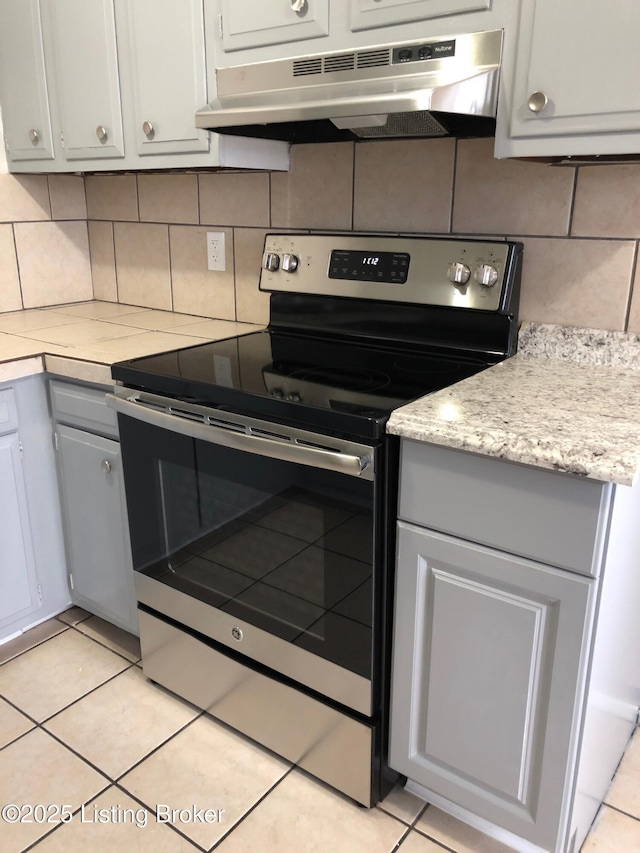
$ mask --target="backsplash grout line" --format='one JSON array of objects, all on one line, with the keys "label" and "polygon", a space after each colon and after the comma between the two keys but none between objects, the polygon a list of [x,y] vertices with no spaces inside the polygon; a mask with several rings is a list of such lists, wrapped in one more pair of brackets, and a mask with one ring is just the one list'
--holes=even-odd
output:
[{"label": "backsplash grout line", "polygon": [[17,241],[15,231],[15,223],[11,223],[11,228],[15,258],[17,275],[20,294],[21,307],[24,309],[25,305],[20,264],[20,259],[18,251]]},{"label": "backsplash grout line", "polygon": [[141,221],[140,210],[140,203],[139,180],[139,176],[135,174],[135,185],[136,199],[137,219],[139,223]]},{"label": "backsplash grout line", "polygon": [[575,208],[576,200],[578,177],[580,169],[575,167],[573,177],[572,188],[567,228],[567,236],[572,237],[573,220]]},{"label": "backsplash grout line", "polygon": [[631,270],[631,274],[625,319],[624,320],[624,332],[628,331],[633,297],[634,293],[634,285],[638,272],[638,262],[639,244],[636,240],[634,255]]},{"label": "backsplash grout line", "polygon": [[457,170],[458,154],[458,141],[456,138],[454,145],[452,169],[452,180],[450,202],[449,210],[448,233],[452,235],[453,231],[454,213],[457,193],[456,190]]}]

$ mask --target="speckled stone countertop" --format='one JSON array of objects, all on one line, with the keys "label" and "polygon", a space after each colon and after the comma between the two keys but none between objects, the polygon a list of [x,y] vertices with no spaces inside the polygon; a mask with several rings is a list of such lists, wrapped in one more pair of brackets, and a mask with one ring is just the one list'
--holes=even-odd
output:
[{"label": "speckled stone countertop", "polygon": [[104,385],[112,384],[110,364],[126,359],[204,343],[256,330],[261,326],[107,302],[92,301],[0,314],[0,383],[46,371],[53,374]]},{"label": "speckled stone countertop", "polygon": [[462,382],[397,409],[390,418],[386,431],[402,437],[623,485],[630,485],[637,479],[640,460],[640,335],[528,323],[521,327],[517,355]]}]

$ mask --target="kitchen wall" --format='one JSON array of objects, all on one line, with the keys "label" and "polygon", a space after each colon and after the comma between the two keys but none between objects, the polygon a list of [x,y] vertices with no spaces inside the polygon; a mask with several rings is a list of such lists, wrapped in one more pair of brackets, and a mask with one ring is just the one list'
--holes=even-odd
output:
[{"label": "kitchen wall", "polygon": [[84,181],[82,177],[69,175],[44,175],[16,176],[0,173],[0,312],[51,305],[69,301],[80,301],[92,298],[92,284],[89,254]]},{"label": "kitchen wall", "polygon": [[[551,167],[537,163],[493,159],[491,139],[469,140],[434,139],[293,146],[290,173],[151,174],[86,177],[86,190],[95,297],[259,323],[267,319],[267,298],[255,289],[264,233],[267,228],[377,231],[394,233],[483,235],[520,239],[526,244],[521,310],[521,319],[609,329],[640,331],[640,265],[637,259],[640,236],[640,166]],[[226,233],[228,267],[226,273],[206,271],[205,235],[208,228]]]},{"label": "kitchen wall", "polygon": [[[0,310],[89,298],[86,275],[86,215],[95,298],[213,317],[261,323],[268,317],[268,297],[256,289],[264,232],[269,229],[300,229],[378,231],[391,233],[473,235],[523,240],[526,247],[520,317],[525,320],[640,332],[640,165],[571,167],[552,167],[529,161],[494,160],[492,139],[468,140],[434,139],[293,146],[290,173],[207,172],[86,175],[86,214],[80,176],[22,177],[0,176],[0,224],[0,259]],[[227,270],[219,273],[206,270],[206,230],[225,231]]]}]

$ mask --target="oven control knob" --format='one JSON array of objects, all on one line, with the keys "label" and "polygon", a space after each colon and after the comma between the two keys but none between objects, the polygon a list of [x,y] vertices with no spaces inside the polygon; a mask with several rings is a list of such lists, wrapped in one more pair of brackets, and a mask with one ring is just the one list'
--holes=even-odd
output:
[{"label": "oven control knob", "polygon": [[498,272],[496,268],[489,264],[482,264],[474,271],[474,278],[477,283],[485,287],[492,287],[498,281]]},{"label": "oven control knob", "polygon": [[280,263],[280,259],[278,253],[269,252],[265,252],[263,259],[263,269],[270,271],[275,271],[279,269]]},{"label": "oven control knob", "polygon": [[288,253],[284,253],[282,257],[282,267],[283,271],[294,273],[297,269],[299,264],[299,258],[294,254]]},{"label": "oven control knob", "polygon": [[461,262],[454,262],[449,265],[447,276],[450,282],[457,284],[466,284],[469,280],[471,272],[469,266]]},{"label": "oven control knob", "polygon": [[302,399],[300,394],[297,392],[293,391],[288,394],[287,395],[286,399],[292,402],[301,402]]}]

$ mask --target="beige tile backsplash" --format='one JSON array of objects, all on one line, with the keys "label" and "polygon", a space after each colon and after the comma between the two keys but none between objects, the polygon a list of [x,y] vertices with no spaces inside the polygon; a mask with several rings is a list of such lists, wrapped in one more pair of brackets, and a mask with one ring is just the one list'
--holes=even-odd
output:
[{"label": "beige tile backsplash", "polygon": [[0,222],[51,220],[51,207],[47,177],[43,175],[15,176],[7,174],[0,174]]},{"label": "beige tile backsplash", "polygon": [[173,309],[172,299],[169,246],[169,227],[165,224],[133,223],[114,222],[114,243],[119,302],[167,310]]},{"label": "beige tile backsplash", "polygon": [[[522,240],[525,246],[520,319],[640,332],[640,165],[555,168],[537,162],[493,159],[492,140],[425,139],[293,146],[289,173],[228,172],[26,176],[0,175],[0,312],[94,298],[224,320],[264,324],[268,319],[268,295],[258,291],[257,283],[264,233],[270,229],[461,235]],[[227,270],[214,273],[206,268],[206,230],[225,232]]]},{"label": "beige tile backsplash", "polygon": [[234,244],[233,240],[234,228],[224,228],[225,240],[226,271],[208,271],[206,259],[206,227],[194,227],[171,225],[169,229],[174,310],[183,313],[229,320],[235,320],[234,265]]},{"label": "beige tile backsplash", "polygon": [[23,308],[40,307],[65,302],[81,301],[92,299],[92,292],[87,223],[85,219],[76,221],[22,222],[14,224],[15,245],[18,256]]},{"label": "beige tile backsplash", "polygon": [[400,231],[410,233],[445,233],[449,231],[455,152],[455,139],[433,139],[429,140],[386,141],[357,145],[355,153],[354,229],[368,231]]},{"label": "beige tile backsplash", "polygon": [[138,183],[139,211],[141,221],[154,222],[199,224],[198,205],[198,177],[194,174],[177,174],[153,174],[139,175],[137,179]]},{"label": "beige tile backsplash", "polygon": [[313,144],[291,147],[290,172],[271,173],[271,227],[288,229],[293,228],[335,230],[351,230],[353,211],[353,173],[354,143],[341,143]]},{"label": "beige tile backsplash", "polygon": [[123,174],[125,175],[90,175],[85,178],[85,187],[88,219],[94,219],[120,221],[139,221],[137,179],[135,175]]},{"label": "beige tile backsplash", "polygon": [[521,293],[520,319],[568,325],[578,325],[586,327],[616,330],[623,330],[629,301],[635,254],[635,243],[631,241],[554,239],[530,237],[525,239],[523,280],[527,282]]},{"label": "beige tile backsplash", "polygon": [[199,175],[200,223],[214,226],[227,225],[269,227],[269,175],[265,173],[215,173]]},{"label": "beige tile backsplash", "polygon": [[118,295],[116,275],[114,240],[114,226],[112,222],[89,220],[88,227],[91,266],[93,285],[93,294],[95,299],[114,302],[118,302]]},{"label": "beige tile backsplash", "polygon": [[80,219],[87,219],[87,211],[84,180],[81,176],[73,175],[49,175],[49,190],[51,205],[51,218],[55,220]]},{"label": "beige tile backsplash", "polygon": [[506,159],[498,160],[492,157],[493,139],[458,140],[452,233],[464,233],[568,236],[575,172],[573,168],[554,168],[538,163]]}]

